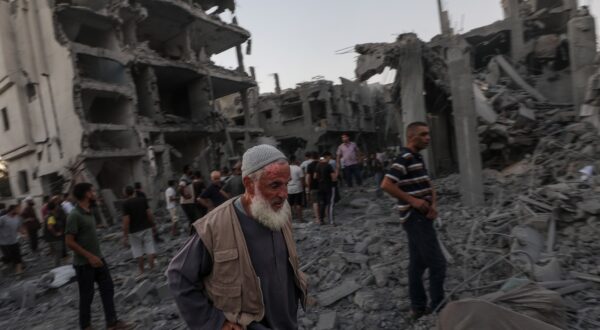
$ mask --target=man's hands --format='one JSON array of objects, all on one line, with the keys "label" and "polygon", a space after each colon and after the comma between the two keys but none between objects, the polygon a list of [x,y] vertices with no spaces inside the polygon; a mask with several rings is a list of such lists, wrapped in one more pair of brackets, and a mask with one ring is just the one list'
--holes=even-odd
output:
[{"label": "man's hands", "polygon": [[427,218],[431,220],[435,220],[438,216],[438,212],[436,206],[434,205],[432,205],[429,210],[427,214],[426,215]]},{"label": "man's hands", "polygon": [[417,198],[413,198],[410,202],[410,205],[414,208],[420,212],[424,214],[428,214],[430,207],[429,203],[425,200]]},{"label": "man's hands", "polygon": [[232,323],[228,321],[225,321],[223,325],[222,330],[242,330],[242,327],[239,325]]},{"label": "man's hands", "polygon": [[88,258],[88,261],[92,267],[97,268],[99,268],[103,266],[104,265],[101,259],[94,255],[93,255]]},{"label": "man's hands", "polygon": [[411,200],[410,205],[421,213],[426,215],[426,219],[427,218],[431,220],[435,220],[438,216],[438,213],[436,205],[432,204],[430,205],[428,201],[421,199],[417,198],[413,198],[415,199]]}]

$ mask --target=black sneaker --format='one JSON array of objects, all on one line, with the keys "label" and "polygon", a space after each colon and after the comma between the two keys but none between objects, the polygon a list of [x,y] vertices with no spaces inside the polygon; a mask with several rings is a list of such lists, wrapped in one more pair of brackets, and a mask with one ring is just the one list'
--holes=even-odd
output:
[{"label": "black sneaker", "polygon": [[431,314],[431,310],[428,308],[423,308],[421,309],[411,309],[410,314],[410,319],[413,321],[415,321],[426,315],[427,315]]}]

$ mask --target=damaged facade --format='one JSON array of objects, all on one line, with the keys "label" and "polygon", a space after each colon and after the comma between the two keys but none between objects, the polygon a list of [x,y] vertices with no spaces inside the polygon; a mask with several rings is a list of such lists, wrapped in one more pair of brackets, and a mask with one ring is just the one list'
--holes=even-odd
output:
[{"label": "damaged facade", "polygon": [[430,169],[438,176],[460,170],[462,179],[461,188],[463,195],[471,195],[463,200],[472,206],[483,202],[482,163],[488,168],[503,169],[532,153],[539,140],[543,118],[567,117],[580,114],[593,122],[598,115],[597,76],[591,77],[595,70],[596,45],[595,22],[586,7],[579,8],[576,0],[535,1],[515,0],[502,0],[505,19],[463,34],[455,34],[449,24],[448,15],[439,2],[442,33],[428,42],[421,41],[415,34],[401,34],[394,43],[374,43],[357,45],[355,49],[360,54],[356,70],[357,79],[364,81],[390,67],[397,70],[393,91],[393,97],[401,113],[402,128],[414,120],[426,120],[432,128],[432,148],[426,156]]},{"label": "damaged facade", "polygon": [[370,85],[341,78],[341,84],[336,84],[327,80],[318,80],[300,83],[294,88],[281,91],[277,83],[276,92],[259,94],[256,88],[250,96],[250,115],[247,124],[240,98],[232,96],[219,102],[223,111],[230,119],[234,127],[259,127],[263,129],[266,136],[273,137],[277,142],[279,148],[289,155],[295,154],[299,159],[303,158],[304,151],[312,150],[321,152],[328,151],[334,153],[341,142],[341,133],[348,133],[363,151],[374,152],[376,147],[381,147],[398,145],[397,134],[396,115],[389,94],[389,86],[374,84]]},{"label": "damaged facade", "polygon": [[255,85],[254,81],[242,68],[230,70],[214,65],[209,57],[234,47],[239,47],[250,38],[250,33],[236,24],[223,22],[217,14],[234,8],[233,1],[152,0],[110,1],[96,0],[20,1],[0,1],[0,106],[3,125],[0,135],[0,155],[8,164],[13,197],[32,195],[38,197],[67,190],[74,181],[85,180],[97,186],[110,210],[125,185],[140,181],[150,196],[156,196],[169,179],[176,178],[185,164],[190,164],[206,173],[235,152],[226,132],[227,121],[214,107],[214,99],[245,90]]}]

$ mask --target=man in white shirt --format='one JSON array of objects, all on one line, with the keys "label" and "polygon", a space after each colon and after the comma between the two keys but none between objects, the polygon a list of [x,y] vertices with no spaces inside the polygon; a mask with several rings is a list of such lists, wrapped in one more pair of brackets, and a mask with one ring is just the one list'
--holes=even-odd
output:
[{"label": "man in white shirt", "polygon": [[199,218],[198,209],[196,205],[196,200],[194,191],[193,187],[192,176],[193,172],[190,165],[185,165],[183,169],[183,173],[184,173],[180,179],[179,184],[180,204],[189,222],[190,234],[192,229],[192,224]]},{"label": "man in white shirt", "polygon": [[302,210],[303,206],[304,180],[304,172],[300,166],[295,156],[290,156],[290,180],[287,187],[288,191],[288,201],[292,209],[292,213],[293,217],[295,216],[298,221],[302,222],[303,220]]},{"label": "man in white shirt", "polygon": [[177,183],[175,180],[169,180],[168,187],[165,192],[166,207],[169,213],[171,220],[172,224],[171,233],[172,236],[177,236],[178,233],[177,228],[178,219],[177,200],[177,195],[175,187],[176,187]]},{"label": "man in white shirt", "polygon": [[70,197],[68,193],[65,193],[63,196],[63,201],[61,202],[61,206],[63,209],[66,215],[68,215],[75,207],[71,201],[70,202]]}]

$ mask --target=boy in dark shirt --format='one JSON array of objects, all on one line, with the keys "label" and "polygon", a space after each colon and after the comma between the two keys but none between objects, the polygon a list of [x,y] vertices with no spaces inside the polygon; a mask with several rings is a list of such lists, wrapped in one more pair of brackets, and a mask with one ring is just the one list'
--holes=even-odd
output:
[{"label": "boy in dark shirt", "polygon": [[318,196],[319,203],[320,219],[324,221],[326,212],[330,224],[334,225],[333,211],[333,207],[335,200],[336,189],[335,188],[335,183],[337,180],[337,174],[334,168],[331,166],[329,162],[332,156],[330,152],[325,152],[322,156],[317,164],[314,176],[318,184]]},{"label": "boy in dark shirt", "polygon": [[319,162],[318,159],[318,152],[312,152],[311,156],[314,161],[307,165],[306,173],[305,177],[306,181],[306,186],[308,190],[307,196],[310,204],[312,205],[316,223],[321,225],[322,219],[319,210],[318,182],[315,178],[316,168]]},{"label": "boy in dark shirt", "polygon": [[138,264],[139,276],[144,273],[144,253],[148,258],[149,268],[153,270],[156,253],[153,237],[153,232],[156,232],[152,213],[145,198],[135,196],[135,191],[133,187],[127,186],[124,191],[127,199],[123,204],[123,223],[124,245],[130,245],[132,254],[134,258],[138,259]]}]

